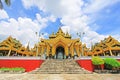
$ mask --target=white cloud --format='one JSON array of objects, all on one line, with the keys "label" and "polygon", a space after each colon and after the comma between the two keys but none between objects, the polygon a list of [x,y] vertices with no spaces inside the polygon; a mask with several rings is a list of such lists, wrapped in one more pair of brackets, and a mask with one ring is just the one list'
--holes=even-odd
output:
[{"label": "white cloud", "polygon": [[[83,0],[68,0],[70,1],[64,0],[32,0],[26,1],[28,0],[22,0],[23,3],[26,9],[30,8],[32,6],[36,6],[41,10],[45,12],[46,12],[50,13],[58,18],[61,18],[61,23],[65,25],[65,26],[62,27],[65,32],[66,29],[65,29],[67,25],[67,30],[68,28],[72,34],[72,35],[76,35],[77,32],[85,32],[85,36],[83,37],[83,41],[85,44],[86,42],[89,47],[90,45],[90,43],[93,42],[97,42],[107,36],[105,35],[101,35],[94,31],[97,29],[99,29],[99,25],[95,24],[95,22],[92,26],[94,27],[90,27],[89,23],[90,24],[94,19],[95,21],[95,16],[94,18],[90,16],[88,16],[90,15],[92,15],[108,6],[112,5],[116,3],[120,0],[112,0],[114,1],[108,0],[90,0],[87,2],[86,2]],[[97,28],[93,28],[96,26],[97,26]],[[88,14],[90,14],[88,15],[86,15]]]},{"label": "white cloud", "polygon": [[116,0],[110,1],[112,0],[90,0],[88,4],[87,2],[87,4],[84,11],[87,13],[93,13],[98,12],[106,7],[114,4],[118,2],[120,2],[120,0]]},{"label": "white cloud", "polygon": [[35,22],[28,18],[23,18],[19,17],[18,20],[12,19],[13,18],[9,19],[9,22],[5,22],[5,21],[0,22],[1,27],[0,28],[1,31],[0,34],[5,35],[6,35],[6,37],[10,36],[10,35],[16,38],[22,42],[22,44],[26,45],[25,44],[29,41],[33,41],[29,43],[31,43],[32,46],[36,41],[36,39],[35,32],[39,32],[39,24]]},{"label": "white cloud", "polygon": [[[33,20],[29,18],[25,18],[19,17],[17,20],[13,18],[8,19],[7,23],[6,21],[1,21],[0,24],[0,34],[1,34],[0,36],[4,35],[5,36],[7,37],[11,35],[12,36],[16,38],[22,42],[22,44],[26,45],[29,41],[30,42],[30,46],[34,47],[33,46],[38,40],[38,35],[34,34],[37,32],[40,33],[38,32],[42,30],[41,29],[45,28],[47,24],[48,21],[55,21],[54,17],[53,16],[42,18],[40,14],[36,14],[36,18],[37,19]],[[3,37],[0,37],[0,39],[1,38]]]},{"label": "white cloud", "polygon": [[30,1],[26,0],[22,0],[24,7],[27,9],[31,8],[31,6],[36,6],[41,10],[45,11],[44,7],[47,6],[45,4],[47,0],[28,0]]},{"label": "white cloud", "polygon": [[68,26],[62,26],[61,28],[64,33],[68,33],[66,32],[70,33],[70,27]]},{"label": "white cloud", "polygon": [[4,10],[0,10],[0,19],[4,19],[9,18],[9,17],[6,11]]},{"label": "white cloud", "polygon": [[119,41],[120,41],[120,34],[115,34],[117,35],[115,35],[111,36]]}]

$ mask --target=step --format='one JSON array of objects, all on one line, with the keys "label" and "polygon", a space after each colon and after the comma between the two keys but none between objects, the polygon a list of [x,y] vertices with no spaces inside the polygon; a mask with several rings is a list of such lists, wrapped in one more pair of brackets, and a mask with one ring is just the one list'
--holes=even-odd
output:
[{"label": "step", "polygon": [[52,60],[48,60],[44,61],[44,63],[40,66],[42,67],[38,68],[35,70],[31,72],[30,73],[34,74],[32,73],[37,74],[90,74],[93,72],[90,72],[80,67],[75,60],[67,59],[63,60],[59,60],[53,59]]}]

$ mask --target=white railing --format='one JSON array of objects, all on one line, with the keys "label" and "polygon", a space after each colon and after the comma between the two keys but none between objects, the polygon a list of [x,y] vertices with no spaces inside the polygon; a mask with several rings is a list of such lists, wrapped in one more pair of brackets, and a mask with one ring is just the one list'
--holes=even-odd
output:
[{"label": "white railing", "polygon": [[[81,56],[83,57],[79,57],[74,60],[80,60],[85,59],[83,60],[88,60],[92,58],[91,56]],[[120,56],[98,56],[101,57],[103,60],[105,58],[109,58],[120,59]]]},{"label": "white railing", "polygon": [[21,56],[17,57],[19,56],[0,56],[0,60],[6,60],[4,59],[11,60],[46,60],[40,57],[28,57],[24,56],[26,57]]},{"label": "white railing", "polygon": [[[34,56],[36,57],[28,56],[23,57],[25,56],[18,56],[20,57],[16,56],[0,56],[0,60],[8,59],[9,60],[44,60],[46,59],[38,56],[39,57]],[[87,60],[88,60],[92,58],[91,56],[81,56],[83,57],[78,57],[74,59],[77,60],[84,60],[82,59]],[[105,58],[109,58],[120,59],[120,56],[99,56],[104,59]]]}]

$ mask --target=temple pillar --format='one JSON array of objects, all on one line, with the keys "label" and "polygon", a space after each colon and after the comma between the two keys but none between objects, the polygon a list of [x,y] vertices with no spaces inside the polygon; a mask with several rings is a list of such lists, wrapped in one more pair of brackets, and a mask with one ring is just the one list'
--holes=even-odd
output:
[{"label": "temple pillar", "polygon": [[48,44],[47,47],[46,55],[49,56],[50,52],[50,46]]},{"label": "temple pillar", "polygon": [[102,50],[103,55],[106,56],[104,50]]},{"label": "temple pillar", "polygon": [[82,56],[82,46],[80,44],[79,49],[79,51],[80,55],[78,56]]},{"label": "temple pillar", "polygon": [[44,52],[44,47],[45,49],[44,45],[41,50],[42,55]]},{"label": "temple pillar", "polygon": [[78,56],[80,56],[79,46],[75,46],[75,49]]},{"label": "temple pillar", "polygon": [[65,50],[65,54],[67,58],[68,56],[68,47],[66,45]]},{"label": "temple pillar", "polygon": [[10,56],[10,54],[12,50],[10,49],[7,56]]},{"label": "temple pillar", "polygon": [[71,50],[72,48],[71,53],[72,58],[74,55],[74,47],[72,46]]},{"label": "temple pillar", "polygon": [[41,55],[42,47],[40,45],[38,48],[38,52],[39,54],[37,55]]},{"label": "temple pillar", "polygon": [[52,56],[56,55],[55,54],[55,47],[52,47]]},{"label": "temple pillar", "polygon": [[110,55],[111,56],[113,56],[112,53],[111,49],[109,49]]}]

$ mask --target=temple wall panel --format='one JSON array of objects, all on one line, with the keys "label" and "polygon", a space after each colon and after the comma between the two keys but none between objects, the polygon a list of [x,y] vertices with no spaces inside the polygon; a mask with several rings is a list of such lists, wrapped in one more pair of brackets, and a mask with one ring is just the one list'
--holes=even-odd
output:
[{"label": "temple wall panel", "polygon": [[49,56],[50,52],[50,46],[48,44],[47,47],[46,55]]},{"label": "temple wall panel", "polygon": [[52,47],[52,56],[54,56],[56,52],[55,49],[56,51],[55,47]]},{"label": "temple wall panel", "polygon": [[75,49],[78,56],[80,56],[79,47],[77,46],[75,46]]},{"label": "temple wall panel", "polygon": [[73,44],[70,48],[70,52],[71,56],[74,56],[74,51]]},{"label": "temple wall panel", "polygon": [[45,46],[42,46],[41,53],[43,54],[45,50]]},{"label": "temple wall panel", "polygon": [[65,55],[68,56],[68,47],[66,45],[65,50]]}]

